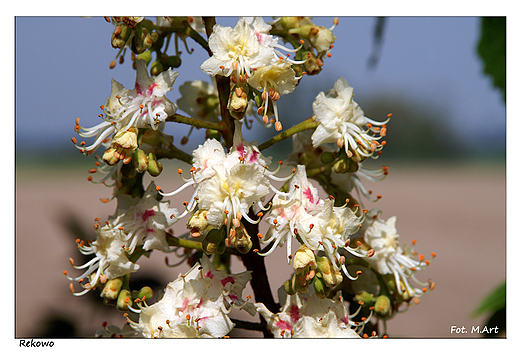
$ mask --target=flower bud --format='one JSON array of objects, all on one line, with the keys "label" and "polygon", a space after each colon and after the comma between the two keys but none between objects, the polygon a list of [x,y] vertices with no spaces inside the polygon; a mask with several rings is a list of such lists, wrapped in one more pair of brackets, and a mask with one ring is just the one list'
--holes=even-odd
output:
[{"label": "flower bud", "polygon": [[150,67],[150,75],[157,76],[164,71],[163,65],[162,65],[161,61],[157,60],[153,62]]},{"label": "flower bud", "polygon": [[313,286],[314,284],[314,289],[317,296],[322,299],[327,298],[330,293],[330,289],[326,284],[322,278],[316,277]]},{"label": "flower bud", "polygon": [[117,48],[121,49],[124,48],[130,37],[132,33],[132,29],[127,26],[126,24],[122,23],[118,23],[115,28],[113,34],[112,32],[111,44],[113,48]]},{"label": "flower bud", "polygon": [[328,164],[333,162],[337,157],[333,152],[323,152],[320,157],[323,164]]},{"label": "flower bud", "polygon": [[180,56],[167,56],[163,62],[164,62],[165,66],[166,66],[169,68],[176,68],[180,67],[182,62]]},{"label": "flower bud", "polygon": [[128,310],[128,305],[132,306],[133,304],[130,291],[125,289],[126,290],[121,290],[118,296],[117,301],[117,308],[120,310]]},{"label": "flower bud", "polygon": [[150,50],[148,50],[140,54],[135,58],[138,60],[143,60],[145,61],[147,65],[151,62],[152,58],[152,51]]},{"label": "flower bud", "polygon": [[295,253],[293,261],[293,269],[296,274],[306,274],[311,269],[316,269],[316,259],[313,251],[304,245],[302,245]]},{"label": "flower bud", "polygon": [[311,55],[307,56],[304,56],[305,63],[303,63],[303,68],[307,75],[316,75],[320,73],[321,72],[323,63],[317,59],[313,52],[307,52]]},{"label": "flower bud", "polygon": [[117,149],[110,147],[104,153],[102,158],[105,163],[111,166],[112,166],[118,163],[119,161],[119,159],[115,157],[114,152],[115,154],[116,150]]},{"label": "flower bud", "polygon": [[148,49],[153,45],[153,38],[150,34],[147,28],[143,27],[140,23],[135,26],[135,34],[132,41],[132,51],[137,54],[141,54]]},{"label": "flower bud", "polygon": [[133,153],[132,157],[132,161],[134,170],[138,173],[142,173],[146,171],[148,168],[148,160],[144,151],[140,149],[138,149]]},{"label": "flower bud", "polygon": [[291,281],[291,285],[292,291],[293,289],[295,293],[304,293],[308,291],[309,284],[305,278],[305,277],[301,275],[293,274]]},{"label": "flower bud", "polygon": [[162,172],[163,168],[162,164],[159,162],[155,160],[150,160],[149,158],[148,163],[148,172],[151,176],[155,177],[159,175]]},{"label": "flower bud", "polygon": [[122,278],[115,278],[117,279],[112,279],[107,281],[100,295],[102,297],[106,299],[113,300],[117,298],[120,291],[123,283]]},{"label": "flower bud", "polygon": [[342,174],[346,173],[349,167],[349,161],[346,159],[340,159],[334,164],[333,168],[336,173],[338,173]]},{"label": "flower bud", "polygon": [[239,225],[239,226],[235,228],[235,233],[231,238],[231,242],[232,246],[236,248],[240,253],[245,254],[249,252],[252,247],[252,243],[251,239],[246,230],[242,224]]},{"label": "flower bud", "polygon": [[361,291],[354,296],[354,301],[358,302],[361,301],[364,303],[362,304],[371,305],[375,302],[376,298],[372,294],[365,291]]},{"label": "flower bud", "polygon": [[285,292],[289,295],[293,295],[297,293],[296,292],[292,286],[292,279],[288,280],[284,283],[284,288]]},{"label": "flower bud", "polygon": [[137,296],[138,298],[143,299],[143,298],[147,299],[151,299],[153,296],[153,290],[148,286],[144,286],[146,287],[141,288],[138,293]]},{"label": "flower bud", "polygon": [[207,215],[208,210],[197,210],[189,219],[186,225],[190,230],[191,236],[195,238],[200,237],[204,232],[208,226]]},{"label": "flower bud", "polygon": [[229,98],[227,107],[232,117],[236,119],[242,119],[245,115],[248,104],[247,93],[248,95],[248,85],[240,86],[235,85],[232,89]]},{"label": "flower bud", "polygon": [[341,283],[343,279],[341,272],[335,268],[327,257],[324,256],[317,258],[317,266],[318,270],[321,274],[323,281],[329,287],[334,287]]},{"label": "flower bud", "polygon": [[214,228],[212,228],[207,234],[202,243],[203,250],[208,254],[212,254],[216,253],[218,249],[221,249],[220,245],[225,243],[223,243],[223,241],[225,237],[220,229]]},{"label": "flower bud", "polygon": [[380,295],[377,299],[375,303],[374,310],[378,316],[384,316],[382,317],[390,316],[392,313],[391,301],[390,300],[386,295]]}]

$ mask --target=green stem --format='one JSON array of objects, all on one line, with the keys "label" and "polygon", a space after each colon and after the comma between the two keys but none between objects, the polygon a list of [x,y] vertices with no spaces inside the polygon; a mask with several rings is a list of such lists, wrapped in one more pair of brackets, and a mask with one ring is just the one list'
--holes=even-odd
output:
[{"label": "green stem", "polygon": [[[181,22],[185,25],[185,29],[184,33],[194,40],[196,42],[202,47],[209,53],[211,53],[208,43],[200,34],[191,27],[187,21],[186,21]],[[208,37],[209,39],[209,34]]]},{"label": "green stem", "polygon": [[314,120],[314,117],[311,117],[302,122],[279,134],[273,137],[267,141],[258,146],[259,150],[261,151],[268,148],[273,145],[295,134],[305,130],[311,129],[315,129],[319,123]]},{"label": "green stem", "polygon": [[168,243],[168,245],[172,246],[181,247],[189,249],[203,250],[202,243],[200,242],[193,241],[179,238],[172,235],[168,233],[166,233],[166,239]]},{"label": "green stem", "polygon": [[219,123],[210,122],[192,118],[178,114],[173,114],[175,115],[169,116],[166,120],[166,122],[174,122],[181,123],[200,128],[210,129],[217,130],[222,130],[223,128],[221,124]]},{"label": "green stem", "polygon": [[192,156],[176,147],[172,144],[170,145],[169,145],[167,149],[161,149],[157,148],[155,151],[156,158],[159,159],[165,158],[170,159],[177,159],[185,162],[191,165],[193,163],[192,158]]}]

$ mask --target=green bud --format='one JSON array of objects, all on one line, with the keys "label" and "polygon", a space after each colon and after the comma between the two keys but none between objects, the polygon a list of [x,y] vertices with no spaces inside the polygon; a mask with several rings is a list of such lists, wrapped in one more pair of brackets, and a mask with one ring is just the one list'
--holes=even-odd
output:
[{"label": "green bud", "polygon": [[293,295],[297,293],[296,292],[292,286],[292,281],[291,279],[284,282],[284,288],[285,292],[289,295]]},{"label": "green bud", "polygon": [[300,27],[299,30],[300,37],[304,38],[305,39],[309,39],[317,35],[319,31],[319,30],[318,26],[306,24]]},{"label": "green bud", "polygon": [[150,74],[154,76],[156,76],[163,72],[164,70],[162,63],[158,60],[155,60],[151,65],[150,70]]},{"label": "green bud", "polygon": [[132,306],[133,304],[130,291],[125,289],[126,290],[121,290],[117,299],[117,308],[120,310],[128,310],[128,305]]},{"label": "green bud", "polygon": [[344,159],[340,159],[334,164],[333,168],[336,173],[340,173],[342,174],[347,172],[349,165],[349,164],[348,160]]},{"label": "green bud", "polygon": [[151,62],[152,58],[152,51],[150,50],[148,50],[140,54],[135,58],[138,59],[143,60],[145,61],[147,65]]},{"label": "green bud", "polygon": [[240,85],[242,86],[235,85],[231,90],[229,98],[227,107],[232,117],[236,119],[242,119],[245,115],[246,110],[248,105],[248,101],[247,97],[249,90],[249,86],[245,85]]},{"label": "green bud", "polygon": [[329,287],[334,287],[343,281],[343,277],[340,270],[338,270],[335,268],[327,257],[324,256],[317,258],[317,269],[321,274],[323,282]]},{"label": "green bud", "polygon": [[249,252],[252,247],[252,241],[245,228],[241,223],[239,226],[234,229],[235,233],[231,238],[231,242],[232,246],[236,248],[240,253],[245,254]]},{"label": "green bud", "polygon": [[151,176],[155,177],[159,175],[162,172],[163,168],[162,164],[159,162],[155,160],[149,160],[148,163],[148,172]]},{"label": "green bud", "polygon": [[333,162],[337,157],[333,152],[323,152],[320,157],[323,164],[328,164]]},{"label": "green bud", "polygon": [[390,316],[392,313],[391,302],[389,298],[385,295],[380,295],[377,299],[375,303],[374,310],[377,314],[384,317],[386,316]]},{"label": "green bud", "polygon": [[100,295],[102,297],[107,299],[114,300],[117,298],[120,291],[123,283],[122,278],[115,278],[117,279],[108,280],[105,285]]},{"label": "green bud", "polygon": [[353,173],[358,171],[359,169],[359,163],[351,159],[348,166],[347,171],[349,173]]},{"label": "green bud", "polygon": [[295,28],[298,28],[299,24],[298,23],[298,18],[293,16],[288,16],[284,17],[281,17],[279,21],[280,25],[285,29],[287,30]]},{"label": "green bud", "polygon": [[137,54],[141,54],[148,49],[153,45],[153,40],[148,30],[139,23],[135,28],[135,34],[132,41],[132,51]]},{"label": "green bud", "polygon": [[126,24],[122,23],[118,23],[115,28],[113,34],[112,32],[111,44],[113,48],[117,48],[121,49],[125,47],[126,44],[132,33],[132,29],[127,26]]},{"label": "green bud", "polygon": [[218,228],[212,228],[207,234],[202,243],[203,250],[208,254],[212,254],[216,253],[219,248],[220,244],[222,244],[224,237],[221,231],[222,230],[216,229]]},{"label": "green bud", "polygon": [[163,60],[166,67],[171,68],[176,68],[180,67],[182,62],[180,56],[168,56]]},{"label": "green bud", "polygon": [[133,153],[132,157],[132,161],[134,170],[138,173],[142,173],[146,171],[148,168],[148,160],[144,151],[140,149],[138,149]]},{"label": "green bud", "polygon": [[306,278],[305,280],[305,276],[294,274],[293,275],[291,281],[291,286],[294,291],[295,292],[300,293],[304,293],[308,291],[309,284],[308,284]]},{"label": "green bud", "polygon": [[150,299],[153,297],[153,291],[150,287],[146,286],[139,290],[139,291],[137,295],[138,298],[142,299],[144,298],[149,300]]},{"label": "green bud", "polygon": [[323,61],[315,57],[314,53],[310,52],[310,56],[306,58],[303,59],[306,60],[303,64],[303,68],[307,74],[308,75],[316,75],[320,73],[322,69]]},{"label": "green bud", "polygon": [[317,296],[322,299],[327,298],[330,293],[330,289],[321,278],[315,278],[314,284],[314,289]]},{"label": "green bud", "polygon": [[365,304],[370,305],[374,303],[376,299],[372,294],[365,291],[361,291],[354,296],[354,300],[357,302],[361,301]]}]

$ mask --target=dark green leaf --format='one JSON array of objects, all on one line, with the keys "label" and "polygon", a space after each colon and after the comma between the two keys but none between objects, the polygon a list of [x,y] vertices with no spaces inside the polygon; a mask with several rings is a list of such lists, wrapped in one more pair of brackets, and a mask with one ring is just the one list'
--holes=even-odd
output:
[{"label": "dark green leaf", "polygon": [[478,46],[478,52],[484,63],[484,73],[490,76],[493,81],[493,85],[502,91],[504,103],[505,102],[506,80],[506,17],[484,17],[481,21],[481,37]]}]

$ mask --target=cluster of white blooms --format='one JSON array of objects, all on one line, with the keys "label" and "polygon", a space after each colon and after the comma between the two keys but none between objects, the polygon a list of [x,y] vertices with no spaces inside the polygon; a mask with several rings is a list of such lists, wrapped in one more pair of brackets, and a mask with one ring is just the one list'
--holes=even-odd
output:
[{"label": "cluster of white blooms", "polygon": [[95,141],[87,147],[83,141],[78,145],[75,137],[73,140],[77,148],[86,155],[91,155],[101,144],[107,148],[103,160],[110,165],[114,165],[120,160],[126,163],[130,161],[132,152],[137,148],[137,132],[139,128],[150,128],[154,130],[159,129],[159,124],[165,122],[166,118],[176,112],[177,106],[164,96],[171,89],[179,73],[170,69],[157,76],[150,77],[147,70],[145,61],[137,59],[137,76],[134,90],[125,89],[119,82],[112,80],[112,92],[105,105],[101,106],[105,116],[101,115],[103,122],[91,128],[82,127],[77,118],[75,130],[82,138],[95,137]]},{"label": "cluster of white blooms", "polygon": [[213,55],[201,65],[201,69],[210,76],[220,75],[230,78],[235,85],[236,99],[230,100],[230,104],[235,112],[243,112],[247,109],[248,103],[245,83],[258,90],[262,90],[261,98],[264,103],[257,113],[262,113],[264,124],[269,124],[269,102],[272,102],[275,118],[275,127],[279,131],[283,128],[278,118],[276,103],[280,96],[292,92],[298,82],[296,75],[290,64],[298,63],[288,58],[280,53],[279,49],[290,52],[294,51],[280,45],[277,38],[269,34],[271,27],[260,17],[242,17],[234,28],[215,25],[209,39],[208,43]]},{"label": "cluster of white blooms", "polygon": [[166,239],[166,229],[176,222],[177,209],[169,209],[169,202],[159,202],[155,184],[151,182],[141,199],[133,198],[128,195],[121,195],[118,199],[118,207],[115,215],[110,217],[103,225],[96,217],[96,227],[97,239],[88,245],[78,239],[78,248],[83,255],[95,255],[93,259],[81,266],[76,266],[71,262],[76,269],[87,269],[81,276],[73,278],[67,276],[69,280],[81,282],[88,276],[90,281],[82,286],[86,289],[76,295],[84,294],[97,285],[106,283],[106,281],[137,271],[140,266],[128,260],[128,255],[133,253],[136,247],[140,246],[146,251],[156,249],[165,251],[169,249]]},{"label": "cluster of white blooms", "polygon": [[[76,240],[80,253],[93,257],[82,266],[70,265],[84,271],[77,277],[65,276],[84,288],[76,293],[72,282],[69,287],[74,295],[82,295],[93,289],[102,289],[101,296],[107,304],[117,304],[118,310],[134,312],[125,314],[129,326],[122,329],[104,324],[97,337],[116,337],[120,336],[213,338],[226,337],[236,324],[228,315],[233,308],[243,309],[253,316],[258,312],[266,322],[246,325],[281,338],[303,338],[326,337],[359,338],[373,315],[379,319],[388,319],[403,302],[410,303],[436,286],[433,282],[421,283],[414,275],[431,263],[407,247],[400,247],[394,217],[384,221],[379,210],[369,211],[351,195],[377,201],[363,185],[361,180],[382,181],[389,168],[371,169],[363,164],[369,157],[377,158],[385,145],[386,123],[368,119],[353,98],[353,88],[341,77],[328,92],[319,92],[312,105],[313,116],[260,145],[244,140],[242,132],[245,114],[256,116],[262,124],[282,130],[276,103],[281,96],[293,92],[308,68],[311,75],[318,74],[336,39],[331,29],[315,25],[310,17],[281,17],[268,24],[260,17],[241,17],[234,28],[215,24],[210,30],[211,19],[196,17],[157,17],[155,23],[140,17],[120,17],[111,19],[115,26],[111,44],[116,48],[132,50],[137,76],[134,89],[128,90],[112,79],[112,91],[100,115],[103,122],[90,128],[82,127],[77,118],[75,131],[82,137],[95,139],[91,145],[71,139],[82,154],[89,155],[102,145],[106,150],[89,172],[105,175],[97,182],[114,187],[113,198],[117,199],[117,211],[104,222],[96,217],[96,241]],[[161,298],[149,306],[153,293],[150,287],[130,291],[129,275],[139,270],[138,259],[154,250],[168,252],[182,250],[191,269],[167,285]],[[186,41],[189,37],[198,42],[211,55],[199,67],[212,78],[212,84],[198,80],[187,81],[179,87],[181,97],[174,104],[165,96],[172,88],[179,73],[171,70],[181,64],[176,40]],[[242,298],[243,290],[254,276],[262,280],[264,258],[286,244],[288,265],[292,262],[293,273],[280,289],[280,308],[261,292],[271,293],[269,282],[250,282],[257,299],[254,304]],[[190,163],[189,177],[179,168],[178,174],[185,183],[172,192],[166,193],[152,181],[144,190],[142,173],[146,171],[154,177],[162,172],[161,158],[176,158]],[[185,144],[193,128],[206,128],[206,140],[189,155],[173,145],[173,137],[163,133],[166,120],[191,125],[190,133],[180,141]],[[288,176],[278,177],[282,160],[274,171],[269,170],[272,157],[265,157],[260,151],[292,135],[293,149],[284,163],[295,167]],[[359,282],[360,269],[351,276],[352,268],[360,265],[379,275],[378,295],[351,294],[349,282]],[[164,199],[187,189],[193,190],[181,213]],[[188,232],[177,238],[169,228],[186,215]],[[231,275],[231,254],[237,255],[249,271]],[[165,54],[171,35],[175,36],[175,57]],[[347,314],[346,302],[359,302],[359,311]],[[320,184],[329,196],[322,198],[312,180]],[[278,43],[280,38],[294,46],[290,50]],[[261,233],[259,224],[263,219],[267,229]],[[178,108],[190,117],[175,114]],[[282,52],[296,52],[294,59]],[[156,59],[147,71],[154,51]],[[167,61],[178,56],[179,64]],[[299,244],[293,253],[293,238]],[[341,289],[351,298],[345,301]]]},{"label": "cluster of white blooms", "polygon": [[339,254],[339,248],[344,248],[354,255],[362,257],[367,255],[357,251],[348,245],[350,235],[354,234],[361,226],[364,216],[357,216],[355,212],[345,205],[341,207],[335,207],[332,198],[322,199],[318,196],[318,190],[308,181],[304,165],[298,165],[295,175],[289,182],[289,191],[287,195],[278,195],[273,198],[271,211],[266,220],[270,225],[266,235],[260,242],[265,243],[274,242],[271,249],[263,255],[269,255],[277,245],[282,246],[287,241],[287,256],[289,261],[292,257],[291,250],[291,243],[292,237],[298,238],[310,249],[316,251],[324,251],[334,267],[339,268],[335,260],[339,260],[340,266],[348,277],[351,277],[344,265],[344,259]]},{"label": "cluster of white blooms", "polygon": [[348,314],[340,291],[332,298],[319,298],[311,289],[306,293],[301,293],[288,296],[284,305],[279,313],[273,313],[266,308],[262,303],[256,303],[257,310],[266,321],[269,329],[276,338],[361,338],[353,328],[359,327],[361,331],[363,323],[359,324],[351,320]]},{"label": "cluster of white blooms", "polygon": [[216,270],[205,254],[200,260],[201,264],[197,263],[185,274],[181,274],[178,278],[168,284],[161,300],[148,307],[144,302],[139,302],[139,309],[130,309],[139,314],[139,322],[128,320],[131,327],[140,332],[144,337],[155,338],[215,338],[225,336],[235,327],[228,315],[233,307],[246,310],[252,315],[256,314],[255,306],[240,297],[246,284],[251,278],[251,272],[247,271],[236,275],[228,275],[221,271]]},{"label": "cluster of white blooms", "polygon": [[[375,254],[368,261],[375,270],[381,274],[390,274],[394,276],[397,291],[401,294],[403,294],[405,299],[410,299],[414,297],[419,297],[423,294],[433,289],[436,285],[430,280],[427,284],[416,279],[415,272],[426,269],[429,265],[431,261],[425,259],[424,254],[419,254],[419,260],[414,259],[416,253],[405,246],[401,247],[399,243],[399,234],[397,233],[396,224],[397,217],[394,216],[385,221],[381,219],[381,211],[373,208],[367,215],[363,229],[363,238],[366,245],[374,250]],[[411,283],[412,281],[420,287],[415,286]],[[431,255],[435,258],[435,252]]]}]

